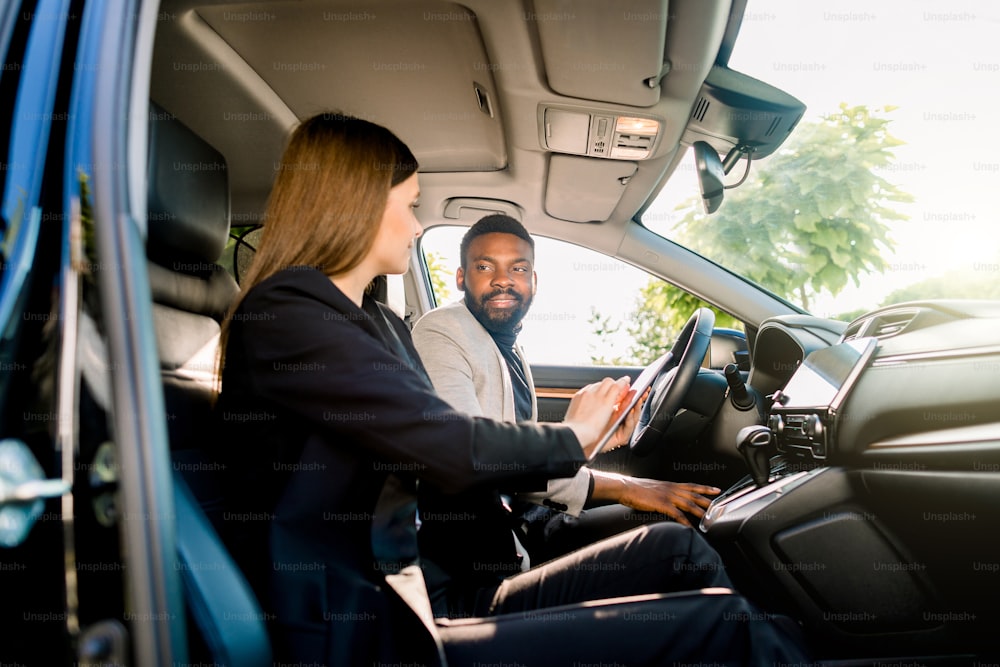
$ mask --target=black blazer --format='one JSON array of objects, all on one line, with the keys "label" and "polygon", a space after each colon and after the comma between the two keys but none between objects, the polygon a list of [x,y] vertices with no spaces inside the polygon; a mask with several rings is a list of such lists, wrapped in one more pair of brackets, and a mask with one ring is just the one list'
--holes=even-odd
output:
[{"label": "black blazer", "polygon": [[427,591],[412,565],[418,564],[415,518],[417,479],[423,479],[446,491],[461,491],[480,484],[492,487],[542,484],[547,478],[572,476],[584,461],[578,441],[567,427],[502,423],[457,413],[434,393],[412,345],[408,328],[398,317],[368,299],[359,309],[321,271],[299,266],[276,274],[248,292],[233,316],[224,363],[222,389],[216,408],[221,431],[216,441],[223,461],[227,504],[222,530],[267,612],[278,661],[347,665],[407,661],[442,663],[440,643],[428,612]]}]

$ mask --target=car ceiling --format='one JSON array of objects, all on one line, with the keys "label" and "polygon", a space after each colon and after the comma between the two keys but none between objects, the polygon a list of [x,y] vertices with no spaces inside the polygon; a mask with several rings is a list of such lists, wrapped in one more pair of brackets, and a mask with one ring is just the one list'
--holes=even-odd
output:
[{"label": "car ceiling", "polygon": [[[410,145],[421,164],[421,219],[426,225],[455,220],[468,224],[488,210],[503,210],[520,217],[532,232],[567,238],[580,233],[578,222],[597,222],[586,231],[594,246],[615,249],[625,224],[659,188],[682,154],[681,138],[704,80],[722,53],[727,54],[745,3],[737,0],[637,0],[469,0],[459,3],[430,0],[314,0],[235,3],[207,0],[163,0],[158,15],[150,98],[221,150],[229,166],[234,224],[259,222],[288,130],[300,119],[324,110],[348,113],[388,126]],[[648,159],[616,160],[555,154],[543,144],[540,104],[622,115],[651,117],[661,121],[661,133]],[[573,198],[586,202],[590,196],[605,207],[593,221]],[[646,83],[664,61],[670,68],[658,86]]]}]

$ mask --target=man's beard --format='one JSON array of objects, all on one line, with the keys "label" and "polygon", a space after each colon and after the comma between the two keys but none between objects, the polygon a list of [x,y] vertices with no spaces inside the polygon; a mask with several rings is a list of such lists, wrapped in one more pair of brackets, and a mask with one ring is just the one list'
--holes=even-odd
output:
[{"label": "man's beard", "polygon": [[[469,310],[486,329],[495,333],[512,333],[518,330],[523,319],[530,307],[532,300],[532,296],[528,296],[526,300],[519,294],[511,290],[499,289],[484,295],[481,299],[476,299],[466,290],[464,300]],[[505,310],[490,309],[486,302],[500,295],[505,295],[517,301],[518,305],[513,308]]]}]

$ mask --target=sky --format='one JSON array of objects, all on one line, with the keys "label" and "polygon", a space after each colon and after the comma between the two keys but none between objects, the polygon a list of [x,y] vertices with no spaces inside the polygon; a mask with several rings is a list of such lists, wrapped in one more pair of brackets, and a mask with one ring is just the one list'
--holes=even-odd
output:
[{"label": "sky", "polygon": [[[875,108],[892,105],[890,132],[906,143],[895,150],[897,161],[880,175],[915,197],[913,204],[896,205],[909,219],[892,227],[897,250],[884,274],[863,277],[861,287],[850,286],[837,296],[823,295],[812,303],[812,313],[829,317],[849,310],[874,308],[894,289],[957,270],[1000,282],[1000,233],[994,193],[1000,191],[1000,7],[994,0],[958,0],[945,3],[922,0],[841,0],[835,4],[792,0],[749,0],[743,26],[729,66],[788,92],[807,104],[806,121],[836,110],[841,102]],[[584,363],[595,350],[587,335],[592,327],[575,314],[588,306],[571,300],[616,305],[618,312],[606,313],[624,318],[633,306],[632,299],[614,297],[616,288],[627,294],[645,282],[643,275],[605,266],[592,277],[585,271],[554,270],[555,254],[569,251],[540,246],[536,264],[540,278],[539,293],[521,339],[533,361],[544,363]],[[669,219],[674,205],[699,191],[693,168],[682,165],[648,213]],[[589,261],[570,253],[560,260],[563,267]],[[457,246],[457,236],[441,247]]]}]

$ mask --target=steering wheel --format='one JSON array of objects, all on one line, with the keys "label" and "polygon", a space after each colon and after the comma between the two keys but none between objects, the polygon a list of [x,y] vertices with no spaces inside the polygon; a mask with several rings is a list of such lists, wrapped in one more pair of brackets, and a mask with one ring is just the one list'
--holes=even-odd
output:
[{"label": "steering wheel", "polygon": [[698,308],[687,321],[668,355],[667,362],[651,385],[651,392],[643,406],[638,423],[630,439],[629,446],[635,454],[641,456],[651,454],[681,407],[684,397],[691,388],[708,351],[716,316],[709,308]]}]

